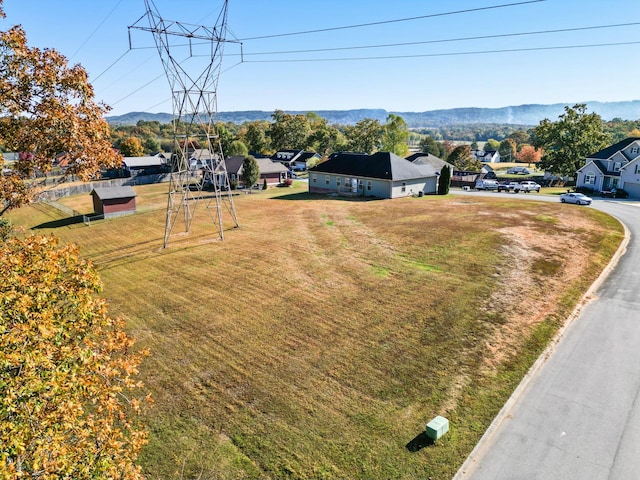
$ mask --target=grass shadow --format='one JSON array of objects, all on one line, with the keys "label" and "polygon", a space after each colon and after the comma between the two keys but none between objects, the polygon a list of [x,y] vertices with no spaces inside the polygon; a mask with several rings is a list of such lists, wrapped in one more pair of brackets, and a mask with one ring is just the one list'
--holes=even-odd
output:
[{"label": "grass shadow", "polygon": [[83,223],[83,215],[78,215],[76,216],[66,218],[42,223],[33,227],[32,226],[32,230],[45,229],[55,229],[64,227],[68,227],[74,225]]},{"label": "grass shadow", "polygon": [[423,431],[413,439],[406,445],[407,450],[413,453],[417,452],[426,447],[430,446],[434,444],[434,440],[432,439]]},{"label": "grass shadow", "polygon": [[353,196],[355,197],[326,194],[304,192],[296,193],[274,196],[269,199],[294,201],[323,200],[343,201],[356,202],[362,202],[379,201],[384,199],[377,197],[371,197]]}]

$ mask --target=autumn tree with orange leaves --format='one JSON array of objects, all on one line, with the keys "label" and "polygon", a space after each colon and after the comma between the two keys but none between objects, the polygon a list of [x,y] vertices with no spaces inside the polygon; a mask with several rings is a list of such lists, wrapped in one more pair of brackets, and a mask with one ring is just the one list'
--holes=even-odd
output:
[{"label": "autumn tree with orange leaves", "polygon": [[[55,50],[32,48],[28,46],[25,33],[21,26],[15,26],[9,30],[0,32],[0,143],[7,150],[22,153],[13,167],[14,175],[0,175],[0,214],[31,201],[42,185],[34,180],[35,173],[46,175],[51,172],[54,158],[59,154],[65,154],[70,161],[60,181],[74,175],[83,181],[97,176],[102,168],[118,167],[121,163],[121,156],[113,149],[110,140],[109,127],[103,115],[110,109],[104,105],[95,102],[93,89],[88,80],[87,72],[80,65],[68,66],[67,59]],[[4,13],[0,0],[0,16],[4,18]]]},{"label": "autumn tree with orange leaves", "polygon": [[110,478],[135,479],[143,477],[134,462],[146,440],[146,432],[139,423],[138,414],[144,401],[140,383],[136,379],[142,353],[134,353],[132,339],[124,332],[122,321],[108,316],[104,301],[93,296],[101,287],[97,274],[86,261],[79,259],[76,246],[60,246],[54,237],[33,236],[24,240],[10,239],[0,245],[0,339],[0,478]]},{"label": "autumn tree with orange leaves", "polygon": [[[135,462],[148,436],[140,421],[139,412],[146,398],[137,379],[139,362],[146,352],[136,352],[133,341],[124,330],[122,320],[109,317],[104,301],[94,295],[102,288],[98,276],[89,263],[80,259],[76,246],[61,246],[54,237],[33,236],[22,239],[12,237],[9,224],[0,216],[0,395],[0,478],[139,479],[144,477]],[[89,179],[103,166],[116,165],[119,161],[109,142],[108,126],[102,117],[105,107],[95,104],[86,73],[81,67],[67,68],[65,59],[55,51],[29,48],[21,27],[0,33],[0,144],[21,153],[13,175],[0,175],[0,214],[30,201],[38,187],[31,179],[33,171],[50,172],[55,154],[66,153],[71,161],[67,174]],[[0,16],[4,16],[0,0]]]},{"label": "autumn tree with orange leaves", "polygon": [[543,152],[541,149],[537,149],[530,145],[523,145],[519,152],[517,154],[517,158],[519,162],[531,164],[540,162]]}]

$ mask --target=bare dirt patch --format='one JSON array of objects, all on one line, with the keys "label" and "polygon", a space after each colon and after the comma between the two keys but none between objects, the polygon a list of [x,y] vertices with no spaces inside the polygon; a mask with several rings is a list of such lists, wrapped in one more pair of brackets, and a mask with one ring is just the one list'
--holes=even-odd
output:
[{"label": "bare dirt patch", "polygon": [[593,222],[580,216],[563,214],[561,218],[561,228],[554,233],[541,234],[538,226],[527,224],[499,229],[507,239],[501,248],[508,260],[496,273],[498,284],[491,294],[486,311],[502,314],[504,323],[494,328],[494,332],[487,344],[490,354],[486,359],[488,367],[493,368],[504,360],[505,356],[513,354],[531,328],[556,311],[559,299],[564,291],[564,286],[587,273],[589,267],[588,260],[591,246],[582,242],[575,232],[588,231],[599,228]]}]

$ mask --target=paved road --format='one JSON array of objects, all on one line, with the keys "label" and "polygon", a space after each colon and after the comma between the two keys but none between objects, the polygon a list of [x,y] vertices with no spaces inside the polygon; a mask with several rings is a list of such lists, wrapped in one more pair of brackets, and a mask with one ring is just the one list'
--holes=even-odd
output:
[{"label": "paved road", "polygon": [[591,207],[566,206],[570,208],[597,208],[614,215],[627,225],[631,236],[626,252],[604,282],[595,291],[597,298],[582,309],[578,317],[571,322],[551,353],[537,364],[520,386],[455,477],[456,480],[539,479],[585,480],[594,479],[640,479],[640,206],[599,200]]}]

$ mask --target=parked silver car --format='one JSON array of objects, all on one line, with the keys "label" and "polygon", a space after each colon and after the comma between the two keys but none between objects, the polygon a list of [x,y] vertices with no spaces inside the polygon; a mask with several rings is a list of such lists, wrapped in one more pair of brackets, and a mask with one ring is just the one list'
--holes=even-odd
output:
[{"label": "parked silver car", "polygon": [[579,205],[590,205],[593,200],[589,197],[581,193],[568,193],[570,192],[560,195],[560,201],[563,203],[571,203]]},{"label": "parked silver car", "polygon": [[525,167],[521,166],[516,166],[518,167],[513,167],[507,170],[506,174],[517,174],[528,175],[532,173],[533,172],[529,169]]}]

